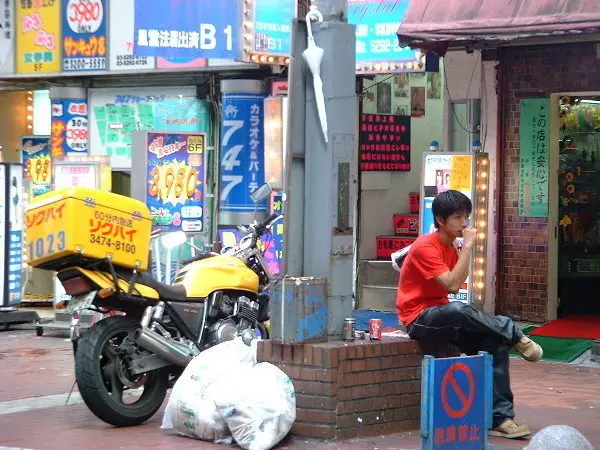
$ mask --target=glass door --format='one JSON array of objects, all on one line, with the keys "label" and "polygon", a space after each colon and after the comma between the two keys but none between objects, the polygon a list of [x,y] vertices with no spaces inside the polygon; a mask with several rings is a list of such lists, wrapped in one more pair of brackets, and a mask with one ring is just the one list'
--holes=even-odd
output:
[{"label": "glass door", "polygon": [[600,290],[600,97],[585,97],[561,96],[560,101],[559,163],[558,176],[559,197],[558,232],[558,296],[560,300],[558,312],[559,317],[583,314],[600,314],[600,302],[596,302],[596,295],[589,295]]}]

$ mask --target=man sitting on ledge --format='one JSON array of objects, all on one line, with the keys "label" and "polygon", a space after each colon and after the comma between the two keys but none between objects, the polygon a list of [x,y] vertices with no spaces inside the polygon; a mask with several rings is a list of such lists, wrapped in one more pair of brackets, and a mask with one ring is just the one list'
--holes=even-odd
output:
[{"label": "man sitting on ledge", "polygon": [[[432,210],[436,231],[419,237],[412,245],[401,269],[396,304],[400,319],[412,340],[446,342],[454,345],[467,355],[475,355],[479,351],[485,351],[493,355],[493,428],[488,434],[513,439],[529,435],[530,431],[526,425],[520,425],[514,421],[513,395],[511,391],[509,377],[509,351],[513,346],[527,361],[538,362],[542,356],[542,348],[523,334],[510,318],[488,314],[460,301],[449,302],[448,293],[457,293],[467,279],[472,249],[475,243],[477,230],[467,225],[473,205],[467,196],[455,190],[450,190],[437,195],[432,204]],[[454,245],[456,239],[463,237],[463,244],[460,249]]]}]

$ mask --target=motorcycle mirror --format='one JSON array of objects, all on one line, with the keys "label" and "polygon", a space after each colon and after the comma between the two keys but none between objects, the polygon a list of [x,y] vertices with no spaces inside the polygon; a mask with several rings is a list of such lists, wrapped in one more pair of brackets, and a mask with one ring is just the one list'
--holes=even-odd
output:
[{"label": "motorcycle mirror", "polygon": [[250,195],[251,198],[254,203],[257,204],[263,201],[269,197],[273,191],[271,186],[269,183],[265,183],[252,192]]},{"label": "motorcycle mirror", "polygon": [[173,232],[164,234],[160,236],[161,244],[167,249],[171,249],[181,245],[186,242],[186,234],[182,231]]}]

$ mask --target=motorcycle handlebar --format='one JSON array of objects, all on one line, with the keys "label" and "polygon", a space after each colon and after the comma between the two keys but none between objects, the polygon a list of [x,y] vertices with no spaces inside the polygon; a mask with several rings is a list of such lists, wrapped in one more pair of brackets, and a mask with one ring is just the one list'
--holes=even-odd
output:
[{"label": "motorcycle handlebar", "polygon": [[278,218],[280,214],[276,212],[274,212],[266,219],[255,227],[256,234],[259,236],[265,233],[266,231],[268,226]]}]

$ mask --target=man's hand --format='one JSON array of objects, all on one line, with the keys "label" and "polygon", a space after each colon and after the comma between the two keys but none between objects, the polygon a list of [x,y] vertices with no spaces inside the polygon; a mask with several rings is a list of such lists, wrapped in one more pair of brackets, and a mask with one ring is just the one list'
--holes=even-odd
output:
[{"label": "man's hand", "polygon": [[462,234],[463,240],[464,238],[464,247],[471,248],[474,244],[476,239],[477,233],[477,229],[472,227],[468,227],[464,229],[463,228]]},{"label": "man's hand", "polygon": [[462,285],[467,280],[471,251],[475,242],[477,233],[477,229],[471,227],[467,227],[462,231],[463,245],[460,252],[458,261],[452,270],[436,277],[435,280],[450,293],[457,293]]}]

